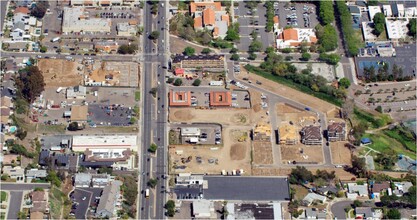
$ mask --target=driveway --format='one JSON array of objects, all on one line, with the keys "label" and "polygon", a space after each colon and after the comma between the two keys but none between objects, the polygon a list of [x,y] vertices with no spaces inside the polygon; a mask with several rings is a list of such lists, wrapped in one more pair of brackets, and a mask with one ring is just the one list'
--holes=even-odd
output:
[{"label": "driveway", "polygon": [[95,206],[97,205],[95,197],[100,197],[103,189],[101,188],[76,188],[71,196],[71,201],[72,199],[73,203],[78,203],[78,205],[75,209],[74,206],[72,210],[74,212],[76,220],[77,219],[86,219],[87,217],[87,212],[89,207],[91,206]]},{"label": "driveway", "polygon": [[[23,191],[10,191],[10,200],[8,212],[7,219],[17,219],[17,213],[21,210],[21,206],[23,197]],[[4,190],[3,187],[2,189]]]},{"label": "driveway", "polygon": [[331,206],[331,212],[334,214],[332,215],[338,219],[346,219],[346,214],[344,210],[347,207],[352,205],[353,203],[353,201],[343,201],[335,203]]}]

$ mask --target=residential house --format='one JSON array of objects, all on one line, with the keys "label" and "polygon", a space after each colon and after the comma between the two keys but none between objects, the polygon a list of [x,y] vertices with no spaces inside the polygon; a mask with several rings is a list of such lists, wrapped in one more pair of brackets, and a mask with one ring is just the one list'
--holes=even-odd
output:
[{"label": "residential house", "polygon": [[321,187],[317,188],[317,192],[320,194],[325,195],[334,194],[332,195],[337,195],[337,194],[339,190],[334,186],[323,186],[325,187]]},{"label": "residential house", "polygon": [[[21,52],[26,51],[28,43],[26,42],[11,42],[7,44],[9,44],[9,45],[7,49],[9,51]],[[22,66],[18,64],[17,66]]]},{"label": "residential house", "polygon": [[48,193],[44,191],[34,191],[30,193],[30,197],[32,201],[32,206],[30,209],[30,213],[34,212],[49,213],[49,204]]},{"label": "residential house", "polygon": [[96,51],[100,51],[104,52],[109,53],[113,51],[117,51],[119,47],[118,43],[114,41],[99,41],[101,42],[96,42],[94,45],[94,47]]},{"label": "residential house", "polygon": [[0,99],[0,111],[1,115],[0,116],[1,124],[5,124],[3,125],[9,124],[12,122],[10,118],[9,118],[13,113],[14,105],[12,101],[12,98],[7,96],[2,96]]},{"label": "residential house", "polygon": [[364,185],[359,185],[356,183],[348,183],[347,186],[348,184],[347,198],[351,199],[355,199],[359,196],[360,197],[364,197],[368,196],[368,184],[366,183],[362,184]]},{"label": "residential house", "polygon": [[276,45],[277,49],[293,48],[297,48],[304,44],[308,46],[317,43],[317,38],[314,29],[296,28],[289,28],[285,29],[286,28],[278,30],[277,34]]},{"label": "residential house", "polygon": [[111,181],[110,185],[104,187],[101,198],[100,197],[99,203],[96,210],[96,217],[103,218],[111,218],[115,216],[116,214],[115,206],[116,206],[118,198],[120,197],[120,186],[123,185],[121,181],[116,180],[112,182]]},{"label": "residential house", "polygon": [[401,197],[404,193],[408,193],[410,187],[414,186],[413,185],[411,182],[407,182],[403,181],[405,182],[394,182],[395,188],[394,190],[393,188],[393,193],[398,196]]},{"label": "residential house", "polygon": [[31,169],[26,171],[26,182],[30,183],[34,179],[42,178],[46,178],[47,176],[47,171],[45,170]]},{"label": "residential house", "polygon": [[92,177],[91,181],[92,183],[92,187],[101,188],[103,188],[108,185],[111,179],[109,178],[111,177],[110,174],[93,174]]},{"label": "residential house", "polygon": [[325,210],[319,210],[315,208],[306,208],[304,213],[305,215],[305,219],[321,219],[325,220],[326,218],[326,212],[323,211]]},{"label": "residential house", "polygon": [[3,174],[4,174],[8,175],[10,179],[12,179],[16,180],[17,183],[23,183],[25,178],[25,170],[18,166],[16,167],[8,166],[4,166],[3,169]]},{"label": "residential house", "polygon": [[269,124],[262,122],[258,122],[260,123],[256,124],[254,129],[253,130],[253,140],[256,141],[270,141],[272,130],[270,124]]},{"label": "residential house", "polygon": [[299,134],[297,128],[289,123],[281,123],[281,124],[278,128],[278,136],[279,144],[284,145],[293,145],[298,143],[299,141]]},{"label": "residential house", "polygon": [[68,99],[85,99],[86,97],[87,91],[86,87],[82,86],[73,86],[75,87],[71,87],[67,88],[66,93],[67,100]]},{"label": "residential house", "polygon": [[91,174],[85,173],[76,173],[74,179],[74,186],[77,187],[89,187],[91,186],[92,176]]},{"label": "residential house", "polygon": [[374,209],[371,207],[356,207],[355,210],[355,215],[356,219],[376,220],[378,220],[382,219],[382,210],[380,209]]},{"label": "residential house", "polygon": [[383,194],[384,193],[388,194],[392,193],[390,186],[390,182],[386,181],[379,183],[371,183],[370,186],[371,198],[380,198]]},{"label": "residential house", "polygon": [[326,202],[327,198],[327,197],[314,193],[309,193],[303,198],[302,203],[302,204],[306,206],[310,206],[313,202],[317,201],[321,203],[322,203]]},{"label": "residential house", "polygon": [[346,125],[347,124],[343,123],[334,122],[328,125],[327,133],[328,139],[331,142],[338,141],[342,141],[346,140]]},{"label": "residential house", "polygon": [[300,132],[301,136],[301,142],[306,145],[321,145],[322,143],[323,138],[322,137],[321,127],[320,126],[316,126],[310,125],[302,128]]}]

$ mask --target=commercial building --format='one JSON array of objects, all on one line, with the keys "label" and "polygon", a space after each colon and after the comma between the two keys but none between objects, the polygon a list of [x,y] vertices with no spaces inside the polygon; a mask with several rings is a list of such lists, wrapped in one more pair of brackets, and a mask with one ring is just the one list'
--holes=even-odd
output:
[{"label": "commercial building", "polygon": [[377,37],[378,38],[373,32],[374,28],[372,27],[374,26],[373,22],[362,22],[362,33],[365,41],[368,42],[373,42],[377,41]]},{"label": "commercial building", "polygon": [[212,31],[214,39],[219,37],[225,38],[229,24],[230,18],[226,11],[222,9],[220,2],[208,1],[202,1],[200,2],[190,2],[190,13],[194,20],[194,28],[197,30],[201,30],[206,29]]},{"label": "commercial building", "polygon": [[327,133],[328,139],[328,140],[332,142],[335,141],[344,141],[346,138],[346,124],[344,123],[340,123],[334,122],[328,125]]},{"label": "commercial building", "polygon": [[293,145],[298,143],[299,141],[299,134],[297,128],[293,125],[285,123],[278,127],[278,136],[279,144]]},{"label": "commercial building", "polygon": [[210,106],[215,107],[228,107],[232,105],[232,101],[231,92],[227,91],[211,91],[210,94]]},{"label": "commercial building", "polygon": [[169,106],[172,107],[187,107],[191,106],[191,92],[189,91],[178,91],[170,90],[169,95]]},{"label": "commercial building", "polygon": [[206,219],[209,218],[216,218],[214,206],[213,202],[208,200],[197,200],[192,202],[192,213],[193,217],[197,219],[202,218]]},{"label": "commercial building", "polygon": [[307,45],[311,45],[317,43],[317,38],[314,29],[296,28],[289,28],[287,29],[279,29],[277,33],[277,37],[276,42],[277,49],[294,48],[299,48],[303,42]]},{"label": "commercial building", "polygon": [[71,0],[70,3],[71,6],[84,6],[88,7],[103,6],[133,6],[141,4],[139,0]]},{"label": "commercial building", "polygon": [[87,121],[88,115],[88,106],[84,105],[83,106],[75,105],[71,107],[71,114],[70,118],[71,122],[75,122],[82,123]]},{"label": "commercial building", "polygon": [[67,99],[85,99],[86,97],[87,92],[86,87],[82,86],[77,86],[73,87],[69,87],[66,91],[66,95]]},{"label": "commercial building", "polygon": [[372,21],[373,21],[373,19],[375,15],[375,14],[380,13],[382,13],[381,7],[379,6],[368,6],[368,10],[369,20]]},{"label": "commercial building", "polygon": [[109,149],[87,149],[84,153],[84,157],[82,162],[83,166],[88,167],[98,167],[104,164],[103,162],[110,165],[113,169],[118,170],[130,170],[134,168],[134,160],[135,158],[133,152],[129,149]]},{"label": "commercial building", "polygon": [[226,207],[228,214],[228,219],[268,219],[279,220],[284,219],[282,215],[282,207],[280,202],[276,202],[260,203],[256,201],[252,203],[247,202],[243,203],[237,202],[236,203],[232,202],[227,203]]},{"label": "commercial building", "polygon": [[102,149],[128,149],[132,151],[137,150],[137,135],[121,135],[89,136],[80,136],[76,135],[78,136],[73,136],[72,150],[78,152],[83,152],[87,150],[87,149],[91,150]]},{"label": "commercial building", "polygon": [[104,187],[103,192],[98,204],[96,212],[96,217],[103,218],[111,218],[115,216],[116,212],[115,208],[117,201],[120,196],[120,187],[123,183],[120,181],[116,180],[112,182],[108,186]]},{"label": "commercial building", "polygon": [[136,25],[132,25],[128,22],[124,22],[122,23],[118,23],[116,27],[117,31],[117,35],[120,36],[124,36],[128,37],[131,36],[135,36],[137,33],[137,27]]},{"label": "commercial building", "polygon": [[405,38],[408,36],[408,28],[407,26],[409,22],[409,19],[407,18],[386,18],[386,24],[385,24],[387,32],[388,38],[389,39],[395,42]]},{"label": "commercial building", "polygon": [[201,135],[201,131],[200,128],[192,127],[182,127],[180,131],[181,136],[184,137],[196,137]]},{"label": "commercial building", "polygon": [[321,127],[319,126],[315,126],[311,125],[309,126],[303,127],[300,132],[301,136],[301,142],[306,145],[321,145],[322,143],[322,136]]},{"label": "commercial building", "polygon": [[76,173],[75,175],[74,182],[74,186],[77,187],[90,187],[91,185],[92,175],[88,173]]},{"label": "commercial building", "polygon": [[187,69],[194,69],[201,68],[207,70],[224,70],[225,66],[225,60],[223,55],[196,55],[190,56],[178,55],[173,58],[172,63],[172,69],[182,68]]},{"label": "commercial building", "polygon": [[114,41],[99,41],[101,42],[97,42],[94,44],[94,48],[99,51],[109,53],[113,51],[117,51],[119,47],[118,43]]},{"label": "commercial building", "polygon": [[80,32],[105,32],[109,33],[111,30],[111,19],[96,18],[93,16],[90,17],[89,13],[82,7],[65,7],[63,12],[64,16],[63,15],[62,31],[63,33]]}]

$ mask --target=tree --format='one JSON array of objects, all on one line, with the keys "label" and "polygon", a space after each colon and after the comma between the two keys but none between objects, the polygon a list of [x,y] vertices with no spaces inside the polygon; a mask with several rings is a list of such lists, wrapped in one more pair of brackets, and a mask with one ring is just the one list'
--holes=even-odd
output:
[{"label": "tree", "polygon": [[386,218],[389,219],[401,219],[401,214],[398,209],[389,209],[389,212],[388,210]]},{"label": "tree", "polygon": [[195,54],[195,49],[191,47],[186,47],[183,52],[183,54],[187,56],[191,56]]},{"label": "tree", "polygon": [[352,173],[359,177],[365,177],[366,173],[366,165],[365,160],[364,158],[360,158],[356,156],[353,156],[352,159],[352,167],[351,169]]},{"label": "tree", "polygon": [[157,150],[157,145],[154,143],[152,143],[149,148],[148,151],[152,153],[155,153]]},{"label": "tree", "polygon": [[349,80],[350,79],[344,78],[343,78],[339,80],[339,86],[346,89],[349,88],[349,87],[351,84]]},{"label": "tree", "polygon": [[18,89],[19,93],[24,99],[30,103],[31,103],[44,91],[44,87],[45,85],[43,76],[41,72],[38,68],[37,66],[29,66],[22,70],[16,80],[16,86]]},{"label": "tree", "polygon": [[131,176],[123,176],[123,184],[121,188],[122,188],[124,200],[127,205],[132,206],[134,205],[137,199],[138,191],[138,185],[136,180]]},{"label": "tree", "polygon": [[331,65],[336,65],[340,60],[340,56],[338,54],[332,53],[333,54],[320,53],[319,58],[319,60],[325,61],[327,63]]},{"label": "tree", "polygon": [[68,129],[70,131],[77,131],[79,129],[78,122],[71,122],[68,126],[67,130]]},{"label": "tree", "polygon": [[168,200],[165,205],[164,208],[167,209],[167,215],[171,217],[173,217],[175,213],[175,202],[172,200]]},{"label": "tree", "polygon": [[230,50],[231,55],[232,54],[239,52],[238,51],[238,49],[234,47]]},{"label": "tree", "polygon": [[304,182],[309,182],[313,181],[314,176],[313,175],[311,172],[304,167],[302,166],[296,166],[295,170],[294,168],[293,168],[290,175],[290,183],[295,184],[304,184]]},{"label": "tree", "polygon": [[124,44],[125,45],[121,45],[118,49],[118,53],[121,54],[134,54],[137,49],[138,49],[137,44],[132,44],[128,45]]},{"label": "tree", "polygon": [[338,36],[335,27],[334,27],[330,24],[324,26],[318,25],[316,27],[316,33],[319,40],[318,43],[320,44],[319,51],[321,52],[325,52],[332,51],[336,49],[338,44]]},{"label": "tree", "polygon": [[195,79],[197,80],[193,80],[195,81],[191,84],[194,86],[199,86],[201,84],[201,80],[199,79]]},{"label": "tree", "polygon": [[413,37],[416,38],[417,27],[416,24],[417,19],[416,18],[412,18],[407,25],[409,31],[408,34]]},{"label": "tree", "polygon": [[255,60],[257,57],[258,56],[254,53],[249,53],[248,59],[251,60]]},{"label": "tree", "polygon": [[9,175],[7,174],[3,174],[2,176],[1,174],[1,179],[2,181],[6,181],[8,179]]},{"label": "tree", "polygon": [[113,169],[110,167],[101,167],[98,169],[98,173],[101,174],[108,174],[112,175]]},{"label": "tree", "polygon": [[378,155],[375,159],[376,162],[382,165],[384,169],[389,170],[393,169],[392,168],[398,160],[398,157],[395,151],[391,150],[387,150],[389,151],[385,151],[384,154],[378,154]]},{"label": "tree", "polygon": [[290,48],[284,48],[283,50],[282,48],[282,53],[291,53],[294,51]]},{"label": "tree", "polygon": [[239,55],[235,53],[234,55],[233,53],[230,59],[234,61],[238,61],[240,57]]},{"label": "tree", "polygon": [[331,24],[335,19],[334,15],[333,2],[331,1],[323,1],[323,0],[319,2],[319,16],[321,23],[325,25],[327,24]]},{"label": "tree", "polygon": [[248,51],[249,53],[254,52],[259,52],[261,51],[263,46],[262,44],[263,43],[257,40],[255,40],[249,45],[249,49]]},{"label": "tree", "polygon": [[385,15],[382,13],[380,12],[375,14],[373,19],[374,25],[374,34],[378,36],[383,32],[385,31]]},{"label": "tree", "polygon": [[380,105],[376,107],[375,110],[379,112],[380,113],[382,113],[383,110],[381,106]]},{"label": "tree", "polygon": [[302,52],[301,60],[306,61],[307,61],[311,58],[311,54],[307,52],[303,53]]},{"label": "tree", "polygon": [[240,39],[239,30],[239,23],[235,22],[237,23],[232,23],[228,28],[227,32],[226,33],[226,37],[224,39],[228,41],[238,41]]},{"label": "tree", "polygon": [[37,2],[35,7],[31,10],[31,15],[39,19],[42,19],[44,16],[46,12],[49,7],[49,5],[48,1],[44,0]]},{"label": "tree", "polygon": [[148,183],[147,184],[149,187],[154,188],[155,188],[156,184],[157,186],[158,180],[156,179],[149,179]]},{"label": "tree", "polygon": [[22,129],[22,128],[19,127],[17,130],[16,134],[16,138],[17,136],[20,140],[24,140],[27,135],[27,131]]},{"label": "tree", "polygon": [[154,40],[158,39],[160,35],[160,32],[158,31],[154,31],[150,33],[152,34],[149,35],[149,39]]},{"label": "tree", "polygon": [[208,54],[212,53],[212,50],[209,48],[205,48],[200,52],[203,54]]},{"label": "tree", "polygon": [[17,214],[18,219],[26,219],[27,217],[27,213],[23,211],[19,211]]},{"label": "tree", "polygon": [[33,190],[36,191],[44,191],[44,189],[40,187],[37,187]]},{"label": "tree", "polygon": [[359,207],[361,207],[363,203],[362,202],[358,200],[354,200],[353,205],[354,208]]},{"label": "tree", "polygon": [[174,85],[177,86],[181,86],[183,84],[182,79],[178,78],[176,80],[175,78]]},{"label": "tree", "polygon": [[267,54],[275,52],[275,48],[270,46],[268,47],[267,47],[265,51]]},{"label": "tree", "polygon": [[55,170],[50,170],[49,173],[46,178],[48,180],[46,181],[52,182],[50,183],[56,186],[56,187],[60,187],[61,185],[61,181],[59,177],[58,176],[58,175]]},{"label": "tree", "polygon": [[174,82],[175,78],[171,78],[173,77],[169,78],[168,77],[167,83],[171,84],[172,83]]},{"label": "tree", "polygon": [[40,49],[41,54],[42,53],[46,53],[47,51],[47,47],[46,46],[42,46]]}]

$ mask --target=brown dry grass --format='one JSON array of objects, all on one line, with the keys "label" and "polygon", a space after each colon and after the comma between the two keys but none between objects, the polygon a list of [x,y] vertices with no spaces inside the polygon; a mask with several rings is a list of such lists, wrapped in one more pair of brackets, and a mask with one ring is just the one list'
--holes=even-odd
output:
[{"label": "brown dry grass", "polygon": [[336,108],[336,106],[322,100],[286,86],[272,81],[252,73],[249,74],[244,68],[245,67],[241,66],[241,73],[235,77],[241,80],[243,77],[247,77],[252,81],[258,81],[262,82],[262,87],[276,94],[306,105],[310,107],[326,114]]},{"label": "brown dry grass", "polygon": [[38,67],[41,71],[44,77],[45,85],[46,83],[46,88],[57,87],[67,87],[74,86],[82,84],[83,78],[81,74],[78,74],[77,63],[71,61],[56,59],[39,59],[38,63]]},{"label": "brown dry grass", "polygon": [[253,162],[258,165],[261,164],[273,164],[273,159],[272,144],[269,142],[253,142]]},{"label": "brown dry grass", "polygon": [[248,125],[253,124],[255,120],[251,119],[251,109],[235,109],[231,108],[225,109],[206,109],[184,108],[170,108],[170,112],[169,116],[170,122],[208,122],[212,123],[214,118],[216,119],[215,123],[219,123],[223,125]]},{"label": "brown dry grass", "polygon": [[[296,144],[298,145],[281,145],[281,155],[282,161],[285,165],[288,161],[305,162],[311,162],[322,163],[323,161],[322,147],[320,146],[308,146],[300,144]],[[303,150],[303,154],[300,153],[302,148]],[[306,158],[302,157],[306,155]]]},{"label": "brown dry grass", "polygon": [[232,145],[230,151],[230,158],[233,160],[241,160],[245,158],[246,149],[246,145],[245,144],[237,143]]},{"label": "brown dry grass", "polygon": [[351,154],[350,150],[346,147],[344,145],[348,142],[330,142],[330,146],[332,157],[332,163],[334,164],[347,165],[351,165]]},{"label": "brown dry grass", "polygon": [[291,168],[267,168],[253,167],[252,170],[252,174],[255,176],[288,176],[291,172]]}]

